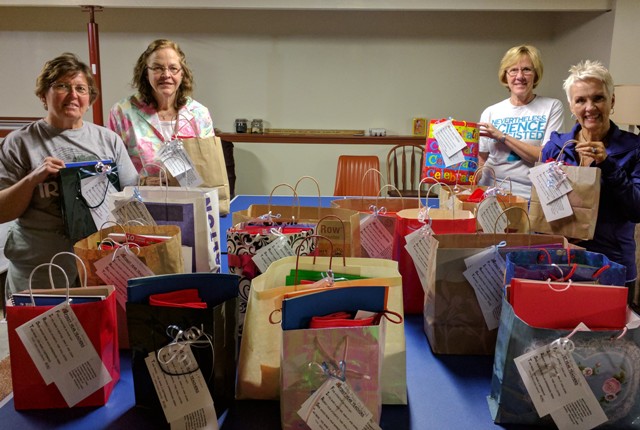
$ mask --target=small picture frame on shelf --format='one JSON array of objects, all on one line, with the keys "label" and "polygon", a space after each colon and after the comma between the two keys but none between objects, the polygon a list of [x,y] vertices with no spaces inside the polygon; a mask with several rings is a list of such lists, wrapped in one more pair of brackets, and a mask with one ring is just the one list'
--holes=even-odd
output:
[{"label": "small picture frame on shelf", "polygon": [[414,118],[413,117],[412,128],[412,135],[415,136],[419,136],[426,137],[427,131],[427,122],[426,118],[418,117]]}]

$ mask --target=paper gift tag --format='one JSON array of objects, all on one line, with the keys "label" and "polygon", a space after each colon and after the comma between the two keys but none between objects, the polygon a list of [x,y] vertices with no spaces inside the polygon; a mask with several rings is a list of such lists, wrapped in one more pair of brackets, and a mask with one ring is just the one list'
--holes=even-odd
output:
[{"label": "paper gift tag", "polygon": [[153,226],[157,225],[144,203],[134,198],[133,198],[122,201],[118,199],[115,203],[115,207],[112,211],[115,221],[119,224],[125,225],[131,221],[138,221],[144,225],[149,225]]},{"label": "paper gift tag", "polygon": [[261,272],[265,273],[270,264],[282,258],[296,255],[289,245],[287,237],[283,235],[279,235],[276,239],[262,248],[258,249],[252,259]]},{"label": "paper gift tag", "polygon": [[589,430],[607,421],[607,417],[576,363],[571,353],[573,343],[568,339],[562,338],[515,358],[515,363],[531,399],[540,417],[550,414],[556,424],[560,430]]},{"label": "paper gift tag", "polygon": [[546,163],[537,165],[530,169],[529,177],[538,194],[540,201],[543,205],[548,204],[573,190],[568,180],[566,180],[565,174],[556,163]]},{"label": "paper gift tag", "polygon": [[[215,430],[219,428],[212,398],[202,373],[200,369],[191,370],[196,360],[189,345],[174,344],[175,348],[163,348],[159,358],[154,351],[150,352],[145,361],[164,413],[167,422],[171,424],[171,429],[210,429]],[[185,354],[178,358],[171,354]],[[158,359],[164,360],[164,364],[159,363]],[[197,427],[192,423],[198,423]]]},{"label": "paper gift tag", "polygon": [[152,276],[156,274],[147,266],[131,251],[119,248],[114,252],[94,262],[97,276],[101,279],[108,285],[114,285],[116,289],[116,300],[118,305],[124,308],[127,300],[127,280],[134,278]]},{"label": "paper gift tag", "polygon": [[[330,378],[308,398],[297,412],[311,430],[343,430],[347,428],[355,430],[382,430],[373,419],[373,414],[366,407],[347,383],[334,378]],[[348,428],[344,423],[349,423]]]},{"label": "paper gift tag", "polygon": [[360,223],[360,237],[361,245],[365,250],[370,258],[392,259],[393,236],[380,221],[377,215],[371,214],[364,217]]},{"label": "paper gift tag", "polygon": [[477,206],[477,212],[476,217],[482,229],[486,233],[504,233],[508,226],[508,219],[506,215],[502,215],[504,210],[494,195],[486,198]]},{"label": "paper gift tag", "polygon": [[196,169],[190,157],[179,140],[174,139],[163,146],[158,152],[158,157],[164,166],[178,181],[182,187],[197,187],[204,182]]},{"label": "paper gift tag", "polygon": [[446,167],[448,167],[454,164],[461,163],[465,161],[462,151],[466,148],[466,144],[462,137],[455,128],[450,120],[449,120],[435,124],[433,128],[433,133],[436,140]]},{"label": "paper gift tag", "polygon": [[506,263],[497,251],[497,247],[492,247],[481,252],[479,257],[471,259],[465,259],[465,264],[469,261],[473,263],[462,273],[473,288],[484,317],[488,330],[494,330],[499,326],[504,278],[504,274],[506,267]]},{"label": "paper gift tag", "polygon": [[69,406],[73,406],[110,382],[112,378],[96,351],[77,317],[67,302],[63,302],[17,328],[17,333],[46,384],[54,383]]},{"label": "paper gift tag", "polygon": [[98,174],[81,179],[81,193],[90,209],[90,212],[95,225],[100,226],[109,220],[109,213],[108,206],[105,202],[107,194],[116,193],[117,191],[106,175]]},{"label": "paper gift tag", "polygon": [[428,281],[431,277],[430,270],[436,269],[429,263],[436,260],[434,257],[437,250],[439,242],[435,238],[431,229],[427,224],[421,228],[405,236],[406,242],[405,248],[412,259],[422,285],[426,290]]}]

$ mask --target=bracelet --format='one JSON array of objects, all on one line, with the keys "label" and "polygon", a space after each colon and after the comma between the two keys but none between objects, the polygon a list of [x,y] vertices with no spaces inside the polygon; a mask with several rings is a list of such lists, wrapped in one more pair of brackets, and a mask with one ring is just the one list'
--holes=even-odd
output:
[{"label": "bracelet", "polygon": [[502,143],[500,144],[505,144],[507,135],[504,132],[502,137],[498,139],[498,142]]}]

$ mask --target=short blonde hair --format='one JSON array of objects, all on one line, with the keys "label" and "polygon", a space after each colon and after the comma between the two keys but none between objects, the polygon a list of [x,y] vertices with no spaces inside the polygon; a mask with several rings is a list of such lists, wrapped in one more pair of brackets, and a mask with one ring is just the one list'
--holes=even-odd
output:
[{"label": "short blonde hair", "polygon": [[543,64],[539,50],[533,46],[529,45],[519,45],[511,48],[506,52],[501,61],[498,73],[499,80],[502,84],[504,86],[508,88],[507,71],[519,61],[523,56],[527,56],[531,60],[535,75],[533,84],[533,88],[536,88],[541,80],[543,75]]},{"label": "short blonde hair", "polygon": [[610,101],[614,93],[614,84],[612,76],[606,67],[600,61],[585,60],[569,68],[569,75],[563,84],[563,89],[565,90],[569,103],[571,103],[570,94],[571,87],[578,81],[584,81],[590,79],[594,79],[603,83],[609,99]]}]

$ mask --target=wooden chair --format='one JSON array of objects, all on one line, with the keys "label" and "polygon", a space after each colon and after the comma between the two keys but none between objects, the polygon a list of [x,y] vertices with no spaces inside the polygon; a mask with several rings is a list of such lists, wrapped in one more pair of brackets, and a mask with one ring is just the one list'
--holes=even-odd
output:
[{"label": "wooden chair", "polygon": [[[399,144],[390,149],[387,156],[387,183],[394,186],[400,191],[401,197],[417,197],[424,164],[425,164],[425,149],[424,145],[412,144]],[[396,190],[390,189],[389,196],[399,196]]]},{"label": "wooden chair", "polygon": [[380,191],[380,175],[376,172],[369,172],[365,178],[365,173],[370,169],[380,170],[380,162],[378,156],[358,155],[340,155],[338,161],[334,192],[334,196],[376,196]]}]

